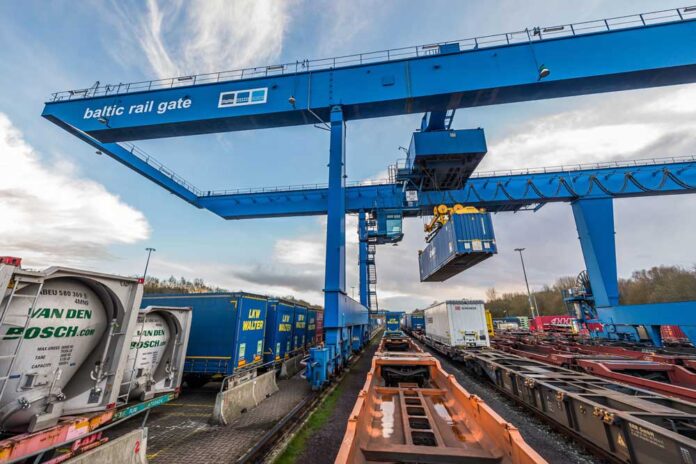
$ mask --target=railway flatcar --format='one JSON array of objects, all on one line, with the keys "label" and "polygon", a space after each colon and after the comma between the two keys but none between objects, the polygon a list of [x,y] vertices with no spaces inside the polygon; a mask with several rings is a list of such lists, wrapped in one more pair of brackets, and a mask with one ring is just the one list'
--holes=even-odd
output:
[{"label": "railway flatcar", "polygon": [[410,338],[404,337],[395,344],[396,338],[386,336],[382,339],[363,388],[354,407],[335,464],[391,462],[449,463],[460,462],[490,462],[514,464],[545,463],[544,459],[525,442],[517,429],[499,416],[480,399],[464,390],[453,377],[443,370],[439,362],[431,355],[422,351]]}]

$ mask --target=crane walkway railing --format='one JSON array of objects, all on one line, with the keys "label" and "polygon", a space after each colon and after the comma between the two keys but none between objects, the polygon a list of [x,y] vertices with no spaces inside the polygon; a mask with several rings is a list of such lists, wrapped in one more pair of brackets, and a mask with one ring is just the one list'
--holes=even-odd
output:
[{"label": "crane walkway railing", "polygon": [[[483,178],[538,174],[569,173],[586,170],[619,168],[642,167],[657,165],[688,163],[696,163],[696,155],[691,156],[656,158],[633,160],[621,160],[606,162],[564,165],[536,168],[529,168],[502,170],[474,172],[469,178]],[[273,187],[251,188],[244,188],[228,190],[211,190],[204,192],[203,196],[219,196],[264,193],[287,192],[306,190],[316,190],[329,188],[327,183],[316,183]],[[395,183],[390,179],[378,179],[376,180],[368,180],[347,182],[347,187],[390,185]]]},{"label": "crane walkway railing", "polygon": [[49,102],[53,102],[132,93],[137,92],[191,86],[313,71],[384,62],[439,54],[442,46],[457,44],[462,51],[524,43],[531,43],[551,39],[581,35],[665,23],[696,19],[696,5],[679,8],[577,23],[543,27],[535,27],[513,32],[385,50],[320,59],[304,60],[282,64],[192,75],[186,75],[168,78],[135,82],[101,85],[98,80],[92,87],[58,92],[51,95]]}]

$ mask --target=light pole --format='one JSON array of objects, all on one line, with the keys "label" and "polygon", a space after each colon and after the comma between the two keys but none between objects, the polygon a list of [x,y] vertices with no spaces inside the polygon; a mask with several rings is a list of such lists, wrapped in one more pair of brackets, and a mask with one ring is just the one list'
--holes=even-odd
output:
[{"label": "light pole", "polygon": [[143,276],[143,281],[146,277],[149,265],[150,259],[152,252],[156,251],[156,249],[154,248],[149,247],[145,249],[148,253],[147,259]]},{"label": "light pole", "polygon": [[526,286],[530,308],[531,313],[533,319],[535,316],[535,311],[536,309],[536,314],[538,317],[538,308],[536,308],[535,301],[532,297],[529,286],[526,272],[525,265],[522,252],[526,249],[524,248],[516,248],[513,250],[519,252],[520,257]]}]

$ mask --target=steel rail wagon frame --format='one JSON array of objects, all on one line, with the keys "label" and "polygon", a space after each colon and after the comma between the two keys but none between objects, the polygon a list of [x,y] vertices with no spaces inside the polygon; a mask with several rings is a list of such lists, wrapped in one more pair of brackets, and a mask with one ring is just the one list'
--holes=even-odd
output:
[{"label": "steel rail wagon frame", "polygon": [[598,378],[588,374],[548,365],[512,354],[495,350],[467,351],[465,362],[468,368],[480,374],[485,374],[498,389],[560,428],[618,462],[637,464],[677,463],[692,464],[696,455],[696,404],[663,396],[653,392]]},{"label": "steel rail wagon frame", "polygon": [[615,347],[588,346],[580,344],[558,345],[548,342],[535,343],[525,339],[503,338],[493,341],[494,348],[526,358],[561,367],[584,371],[593,375],[610,379],[640,388],[646,388],[665,395],[677,397],[690,401],[696,401],[696,374],[683,365],[686,360],[687,364],[692,359],[674,356],[646,353]]},{"label": "steel rail wagon frame", "polygon": [[457,383],[453,376],[444,371],[439,362],[431,355],[422,351],[409,337],[383,337],[372,363],[372,367],[350,417],[341,448],[335,464],[385,462],[457,463],[546,463],[523,439],[518,430],[499,416],[478,397],[470,394]]}]

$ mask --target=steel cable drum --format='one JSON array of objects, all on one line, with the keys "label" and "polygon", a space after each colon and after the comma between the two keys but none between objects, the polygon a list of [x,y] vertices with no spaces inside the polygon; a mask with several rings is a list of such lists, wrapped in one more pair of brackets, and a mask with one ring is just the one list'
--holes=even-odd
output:
[{"label": "steel cable drum", "polygon": [[[27,316],[31,308],[33,297],[20,297],[16,295],[34,295],[37,290],[36,283],[19,289],[6,310],[7,314],[0,330],[3,338],[0,344],[0,372],[7,372],[12,365],[0,402],[0,429],[5,430],[16,430],[26,427],[34,417],[44,412],[55,403],[60,403],[66,399],[65,388],[77,373],[105,335],[112,312],[112,302],[103,300],[94,289],[85,279],[64,277],[46,280],[27,323]],[[4,308],[11,292],[7,291],[0,307]]]},{"label": "steel cable drum", "polygon": [[155,384],[155,377],[171,373],[171,365],[165,365],[163,370],[159,367],[161,363],[170,364],[172,351],[168,346],[176,328],[172,328],[162,315],[157,313],[139,314],[137,328],[134,332],[130,344],[121,394],[129,393],[131,399],[145,393],[150,385]]}]

